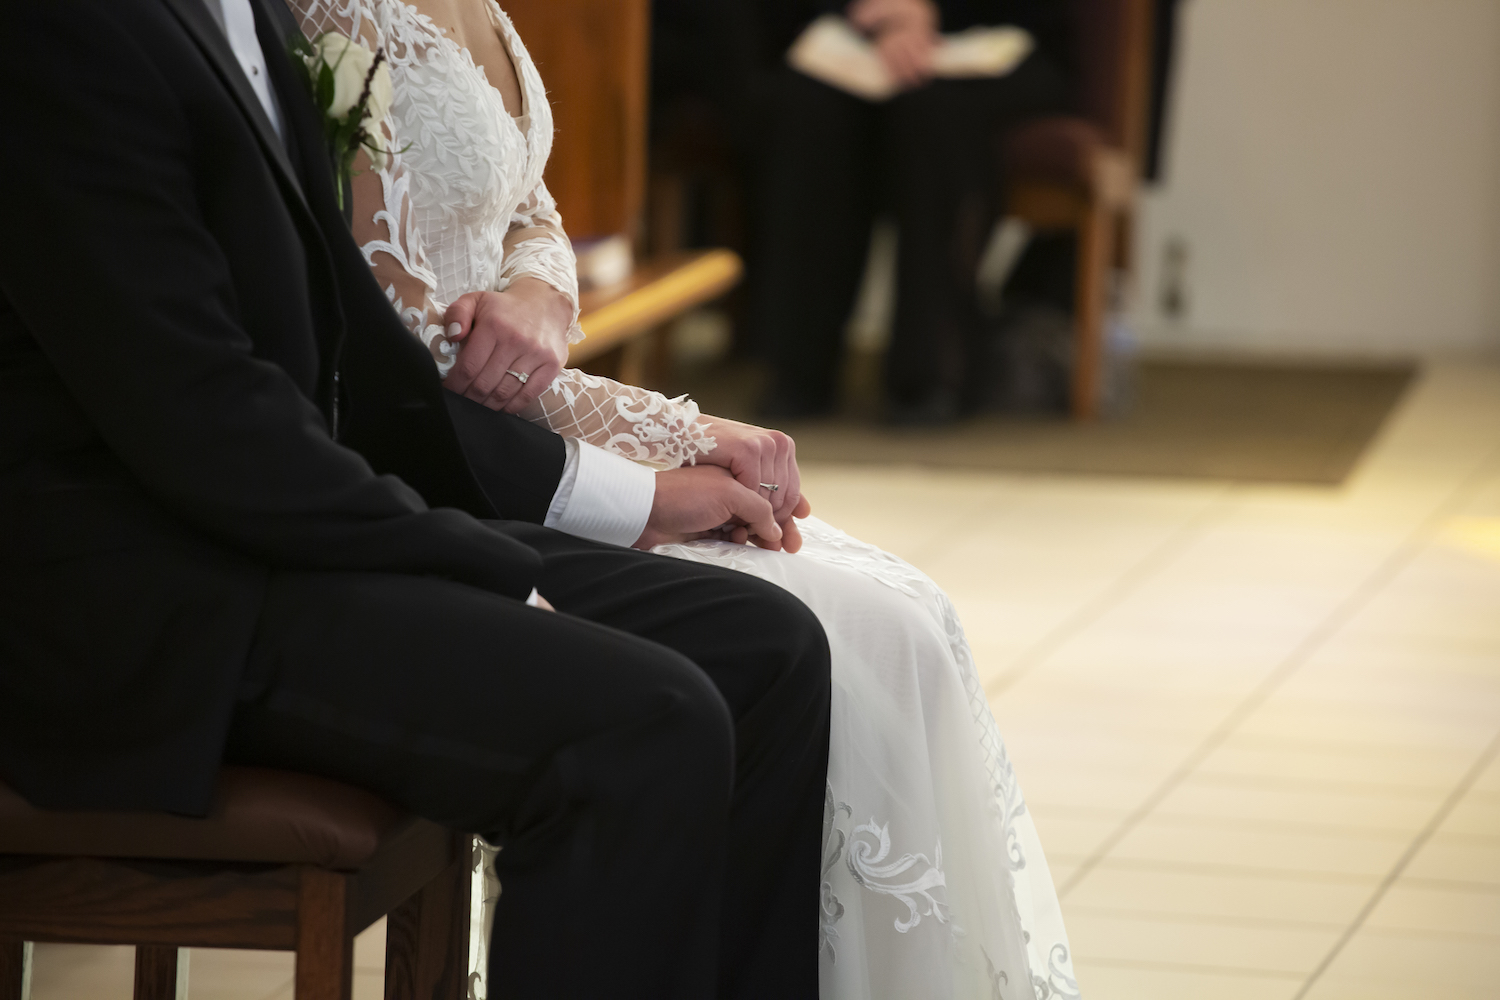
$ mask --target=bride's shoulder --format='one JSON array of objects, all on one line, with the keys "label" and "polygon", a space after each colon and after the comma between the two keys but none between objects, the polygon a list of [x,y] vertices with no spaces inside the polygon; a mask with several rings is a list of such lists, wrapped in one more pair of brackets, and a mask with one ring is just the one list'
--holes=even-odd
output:
[{"label": "bride's shoulder", "polygon": [[529,52],[524,39],[516,27],[510,16],[496,0],[474,0],[487,6],[498,30],[511,54],[522,85],[536,111],[546,112],[546,91],[535,63]]},{"label": "bride's shoulder", "polygon": [[[429,16],[423,13],[415,6],[402,0],[285,0],[302,22],[303,32],[312,38],[329,30],[352,37],[358,36],[383,47],[421,45],[441,37],[441,31]],[[387,52],[388,57],[395,57],[395,52]]]}]

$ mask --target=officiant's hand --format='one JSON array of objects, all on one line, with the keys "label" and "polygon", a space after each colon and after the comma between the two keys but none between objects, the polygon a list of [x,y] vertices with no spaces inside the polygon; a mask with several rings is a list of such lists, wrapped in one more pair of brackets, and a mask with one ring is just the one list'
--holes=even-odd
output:
[{"label": "officiant's hand", "polygon": [[756,544],[769,549],[781,549],[785,533],[777,523],[770,503],[762,496],[740,484],[727,469],[710,465],[697,465],[656,473],[656,490],[647,526],[633,547],[647,550],[656,545],[705,538],[715,538]]},{"label": "officiant's hand", "polygon": [[882,60],[903,89],[911,89],[927,83],[932,77],[933,57],[938,40],[939,12],[932,0],[855,0],[846,7],[846,14],[852,24],[871,37]]},{"label": "officiant's hand", "polygon": [[[516,414],[536,400],[556,378],[566,362],[568,353],[567,334],[573,318],[572,302],[545,282],[527,276],[515,280],[504,292],[474,292],[463,295],[448,308],[444,321],[448,340],[462,344],[456,362],[444,381],[446,388],[494,409]],[[518,372],[528,376],[524,383],[510,372]]]}]

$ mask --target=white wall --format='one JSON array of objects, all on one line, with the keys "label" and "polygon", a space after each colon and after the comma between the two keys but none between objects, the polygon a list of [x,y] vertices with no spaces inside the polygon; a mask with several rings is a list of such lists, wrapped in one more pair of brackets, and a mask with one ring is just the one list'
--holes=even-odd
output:
[{"label": "white wall", "polygon": [[[1133,325],[1145,346],[1336,355],[1466,353],[1500,347],[1500,0],[1185,0],[1164,185],[1146,195],[1138,237],[1140,266],[1132,304]],[[1174,325],[1160,308],[1163,246],[1174,235],[1189,247],[1187,316]]]}]

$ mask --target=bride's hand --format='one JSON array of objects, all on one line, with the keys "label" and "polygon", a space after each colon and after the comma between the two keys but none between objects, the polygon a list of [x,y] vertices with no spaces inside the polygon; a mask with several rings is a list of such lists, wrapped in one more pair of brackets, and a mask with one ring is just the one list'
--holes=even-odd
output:
[{"label": "bride's hand", "polygon": [[[715,448],[697,459],[698,464],[716,465],[726,469],[745,487],[756,492],[771,503],[776,520],[785,527],[794,516],[806,517],[810,507],[798,513],[807,504],[801,493],[800,474],[795,455],[795,441],[783,432],[704,414],[702,419],[707,431],[715,440]],[[780,488],[772,491],[761,484],[774,484]]]},{"label": "bride's hand", "polygon": [[[444,321],[448,340],[463,345],[455,363],[445,380],[445,387],[492,409],[516,413],[526,408],[548,388],[566,363],[568,351],[567,337],[573,310],[568,299],[543,281],[527,277],[516,280],[505,292],[473,292],[460,297],[448,308]],[[507,371],[520,372],[528,377],[524,384]]]}]

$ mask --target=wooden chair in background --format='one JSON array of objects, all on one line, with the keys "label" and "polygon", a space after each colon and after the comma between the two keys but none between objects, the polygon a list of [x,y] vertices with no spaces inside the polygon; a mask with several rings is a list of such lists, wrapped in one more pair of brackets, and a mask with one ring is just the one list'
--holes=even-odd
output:
[{"label": "wooden chair in background", "polygon": [[1105,353],[1105,329],[1116,272],[1128,272],[1130,231],[1146,142],[1154,0],[1071,0],[1080,114],[1042,118],[1018,127],[1006,139],[1007,212],[1041,232],[1071,231],[1077,234],[1075,285],[1075,341],[1070,408],[1075,419],[1090,420],[1099,414]]},{"label": "wooden chair in background", "polygon": [[506,8],[546,82],[557,129],[545,180],[560,208],[569,236],[576,242],[619,235],[628,236],[638,252],[633,276],[612,286],[590,290],[583,295],[581,325],[588,337],[570,351],[569,363],[614,376],[625,383],[650,385],[662,381],[667,361],[667,323],[689,310],[724,294],[739,281],[743,265],[735,253],[721,249],[642,254],[642,214],[645,201],[650,19],[649,0],[506,0]]},{"label": "wooden chair in background", "polygon": [[353,937],[387,915],[385,1000],[463,1000],[467,998],[473,839],[400,812],[366,791],[310,776],[263,769],[225,767],[210,817],[194,819],[158,813],[60,812],[37,809],[0,783],[0,1000],[28,1000],[32,942],[136,945],[134,1000],[184,1000],[186,978],[178,948],[191,947],[295,951],[295,1000],[351,1000]]}]

